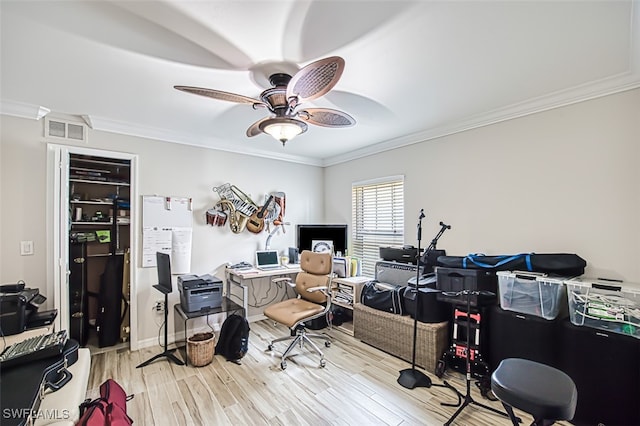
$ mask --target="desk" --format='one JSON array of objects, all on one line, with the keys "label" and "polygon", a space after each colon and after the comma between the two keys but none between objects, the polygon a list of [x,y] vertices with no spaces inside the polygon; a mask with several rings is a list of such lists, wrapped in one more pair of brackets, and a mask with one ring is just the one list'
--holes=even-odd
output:
[{"label": "desk", "polygon": [[283,268],[265,271],[256,269],[244,270],[237,270],[230,268],[226,268],[225,273],[226,281],[225,296],[244,307],[247,319],[252,322],[267,318],[262,314],[265,307],[274,303],[291,298],[296,297],[295,291],[286,283],[272,283],[272,280],[276,278],[288,277],[295,280],[295,277],[300,270],[297,264],[295,267]]},{"label": "desk", "polygon": [[212,308],[191,312],[185,312],[179,303],[174,305],[174,332],[175,343],[186,365],[188,365],[188,358],[186,352],[186,345],[187,335],[189,328],[189,321],[201,317],[207,317],[211,315],[223,313],[227,314],[232,313],[238,313],[243,311],[243,307],[239,305],[227,298],[223,296],[221,306],[217,308]]}]

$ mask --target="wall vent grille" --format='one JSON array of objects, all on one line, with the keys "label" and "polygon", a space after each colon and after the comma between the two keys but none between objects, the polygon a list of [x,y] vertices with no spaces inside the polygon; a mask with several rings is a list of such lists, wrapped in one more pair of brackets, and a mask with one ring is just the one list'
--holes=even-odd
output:
[{"label": "wall vent grille", "polygon": [[64,139],[83,142],[87,142],[87,127],[85,124],[66,121],[58,119],[45,118],[45,137],[49,138]]}]

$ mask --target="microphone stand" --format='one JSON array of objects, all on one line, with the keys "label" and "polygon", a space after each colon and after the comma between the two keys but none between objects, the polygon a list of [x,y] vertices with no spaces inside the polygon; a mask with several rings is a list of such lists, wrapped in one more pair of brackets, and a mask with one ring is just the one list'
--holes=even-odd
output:
[{"label": "microphone stand", "polygon": [[[401,370],[397,382],[402,386],[409,389],[413,389],[416,387],[428,387],[435,386],[448,387],[445,385],[433,384],[430,378],[420,371],[416,370],[416,355],[417,333],[417,320],[419,309],[420,269],[420,246],[422,230],[422,219],[425,217],[423,208],[421,209],[418,221],[417,229],[417,238],[418,244],[416,258],[416,267],[417,271],[416,278],[416,292],[414,304],[414,319],[413,338],[412,361],[412,368]],[[436,248],[437,242],[446,229],[450,229],[452,226],[440,222],[441,229],[431,242],[424,254],[424,258],[427,259],[428,253]]]}]

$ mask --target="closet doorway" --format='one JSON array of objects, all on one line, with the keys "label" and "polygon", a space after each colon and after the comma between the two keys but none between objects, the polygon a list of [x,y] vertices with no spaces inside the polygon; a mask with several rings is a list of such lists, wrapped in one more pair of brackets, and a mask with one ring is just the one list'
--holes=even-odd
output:
[{"label": "closet doorway", "polygon": [[137,258],[137,234],[138,213],[136,172],[137,156],[133,154],[51,144],[47,147],[52,178],[49,185],[53,238],[49,259],[54,259],[50,268],[53,285],[54,304],[58,311],[56,329],[68,329],[69,336],[95,353],[123,348],[137,349],[137,312],[135,263]]}]

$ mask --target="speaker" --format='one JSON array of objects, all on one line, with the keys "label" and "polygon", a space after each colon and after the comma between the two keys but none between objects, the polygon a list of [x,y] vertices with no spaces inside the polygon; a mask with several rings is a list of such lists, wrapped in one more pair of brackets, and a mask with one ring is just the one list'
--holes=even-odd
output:
[{"label": "speaker", "polygon": [[402,286],[406,286],[409,280],[413,278],[415,280],[418,275],[418,266],[410,264],[388,261],[379,261],[375,263],[375,279],[380,282]]},{"label": "speaker", "polygon": [[289,264],[298,264],[299,262],[299,253],[297,248],[295,247],[290,247],[289,246],[288,251]]},{"label": "speaker", "polygon": [[604,425],[608,426],[623,425],[640,425],[640,405],[637,400],[640,393],[640,340],[632,337],[582,326],[578,327],[566,321],[562,327],[560,352],[562,356],[561,369],[571,377],[576,384],[578,395],[576,412],[572,423],[579,426],[592,425]]},{"label": "speaker", "polygon": [[493,372],[502,360],[508,358],[521,358],[541,363],[558,368],[560,363],[559,348],[559,339],[564,318],[549,320],[533,315],[504,310],[498,305],[491,307],[489,311],[489,363]]}]

